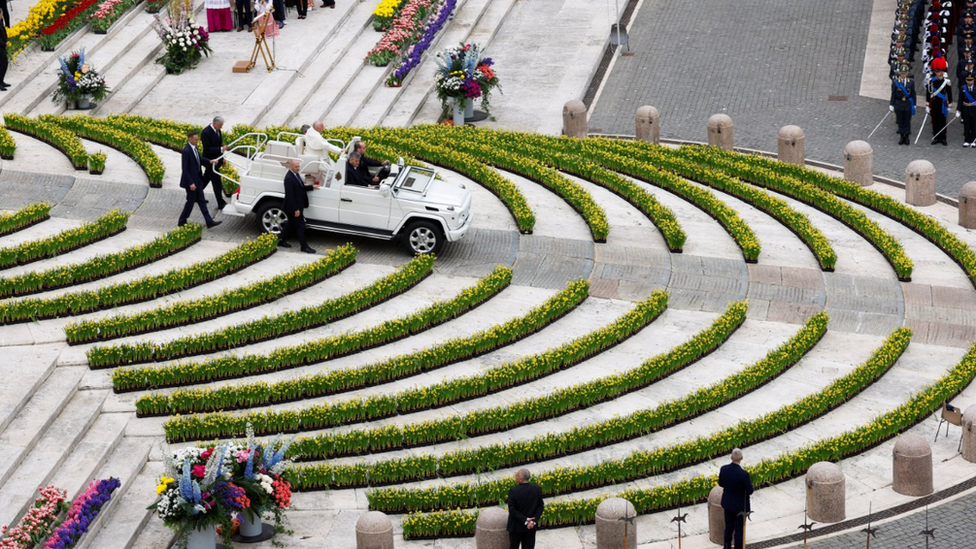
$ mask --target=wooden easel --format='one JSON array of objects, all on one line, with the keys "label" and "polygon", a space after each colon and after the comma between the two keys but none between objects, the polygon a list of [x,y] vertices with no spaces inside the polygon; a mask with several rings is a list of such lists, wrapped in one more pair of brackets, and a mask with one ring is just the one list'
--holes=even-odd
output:
[{"label": "wooden easel", "polygon": [[248,73],[255,66],[259,52],[263,59],[269,73],[275,68],[275,63],[273,55],[267,45],[265,31],[268,24],[277,24],[272,18],[273,8],[253,20],[253,25],[255,37],[255,43],[247,68]]}]

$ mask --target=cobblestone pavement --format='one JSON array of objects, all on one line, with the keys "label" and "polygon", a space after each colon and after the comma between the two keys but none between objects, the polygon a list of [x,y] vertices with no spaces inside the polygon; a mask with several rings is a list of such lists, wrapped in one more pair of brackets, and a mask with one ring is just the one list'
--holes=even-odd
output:
[{"label": "cobblestone pavement", "polygon": [[[736,147],[776,151],[776,133],[781,126],[794,123],[805,130],[806,157],[842,165],[842,150],[848,141],[866,138],[887,110],[887,101],[858,96],[872,6],[872,1],[820,0],[798,0],[787,2],[704,0],[690,2],[644,1],[630,28],[631,56],[617,58],[590,116],[590,132],[634,135],[634,110],[643,105],[654,105],[661,113],[661,137],[705,141],[707,117],[723,112],[734,118]],[[913,159],[927,159],[936,166],[938,191],[954,197],[965,182],[976,179],[976,151],[962,148],[962,126],[958,121],[949,127],[949,147],[929,145],[930,129],[925,129],[918,145],[898,146],[892,118],[872,137],[875,173],[903,181],[905,168]],[[925,110],[913,120],[913,133],[917,132]],[[954,67],[954,50],[950,56],[950,66]]]}]

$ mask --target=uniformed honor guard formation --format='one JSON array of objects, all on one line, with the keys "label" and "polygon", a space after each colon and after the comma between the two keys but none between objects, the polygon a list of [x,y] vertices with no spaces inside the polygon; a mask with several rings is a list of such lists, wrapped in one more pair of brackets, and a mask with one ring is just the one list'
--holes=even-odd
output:
[{"label": "uniformed honor guard formation", "polygon": [[[964,148],[976,148],[976,45],[976,0],[933,0],[926,10],[926,0],[898,0],[889,62],[892,81],[889,109],[896,117],[900,145],[910,145],[911,121],[917,109],[917,97],[912,68],[920,32],[922,47],[921,57],[925,97],[925,118],[919,131],[919,138],[927,120],[931,118],[931,144],[948,145],[948,127],[959,117],[964,127]],[[949,67],[948,54],[955,38],[957,58],[955,74],[959,83],[956,108],[953,108],[953,86],[948,74]]]}]

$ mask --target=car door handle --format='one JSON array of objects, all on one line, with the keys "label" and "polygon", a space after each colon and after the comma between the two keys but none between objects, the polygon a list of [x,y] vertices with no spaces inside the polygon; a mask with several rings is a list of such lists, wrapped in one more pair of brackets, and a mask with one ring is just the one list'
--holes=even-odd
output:
[{"label": "car door handle", "polygon": [[352,199],[346,198],[341,198],[340,200],[343,202],[352,202]]}]

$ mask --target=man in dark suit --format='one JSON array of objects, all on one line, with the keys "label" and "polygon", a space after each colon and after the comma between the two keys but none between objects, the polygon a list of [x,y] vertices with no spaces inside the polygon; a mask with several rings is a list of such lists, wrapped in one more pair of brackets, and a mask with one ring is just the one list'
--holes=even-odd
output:
[{"label": "man in dark suit", "polygon": [[278,245],[282,247],[292,247],[285,239],[293,232],[297,234],[302,251],[306,253],[316,253],[314,249],[308,246],[305,233],[305,219],[302,211],[309,206],[307,191],[314,190],[314,186],[305,184],[299,171],[301,164],[300,159],[291,159],[289,169],[284,178],[284,189],[285,193],[284,204],[284,210],[289,219],[280,233]]},{"label": "man in dark suit", "polygon": [[180,185],[186,192],[186,202],[178,222],[178,226],[182,226],[186,223],[195,203],[199,206],[208,228],[212,228],[220,225],[222,221],[214,221],[207,208],[205,198],[203,193],[204,183],[201,176],[201,164],[199,152],[196,147],[199,142],[199,132],[192,130],[187,133],[188,141],[182,152],[182,169]]},{"label": "man in dark suit", "polygon": [[[354,151],[361,155],[359,170],[365,174],[373,183],[377,184],[390,175],[390,161],[379,161],[366,157],[366,144],[362,141],[357,141],[354,146]],[[378,167],[380,168],[375,177],[369,173],[369,168]]]},{"label": "man in dark suit", "polygon": [[368,175],[368,171],[364,174],[365,170],[360,169],[362,160],[361,154],[357,152],[352,152],[349,156],[346,167],[346,184],[374,188],[378,188],[378,180],[374,182],[374,178]]},{"label": "man in dark suit", "polygon": [[9,84],[4,81],[9,63],[7,56],[7,23],[8,18],[6,6],[6,2],[4,0],[2,14],[3,21],[0,25],[0,91],[5,91],[9,88]]},{"label": "man in dark suit", "polygon": [[509,514],[507,525],[510,541],[510,549],[519,549],[520,544],[522,549],[534,549],[536,532],[544,507],[541,487],[530,482],[530,472],[526,469],[522,469],[515,473],[515,479],[518,484],[510,490],[506,502],[508,506]]},{"label": "man in dark suit", "polygon": [[218,116],[213,119],[212,124],[202,129],[201,138],[203,147],[202,156],[204,160],[204,185],[212,184],[218,207],[221,211],[226,206],[221,181],[221,177],[217,171],[224,163],[223,159],[216,160],[228,149],[223,145],[221,129],[225,120]]},{"label": "man in dark suit", "polygon": [[724,537],[724,549],[733,549],[733,535],[735,549],[741,549],[743,545],[744,513],[750,512],[749,496],[753,493],[753,488],[750,475],[739,465],[743,458],[743,451],[737,448],[731,452],[731,463],[721,467],[718,482],[719,486],[724,489],[721,504],[724,511],[725,526]]}]

